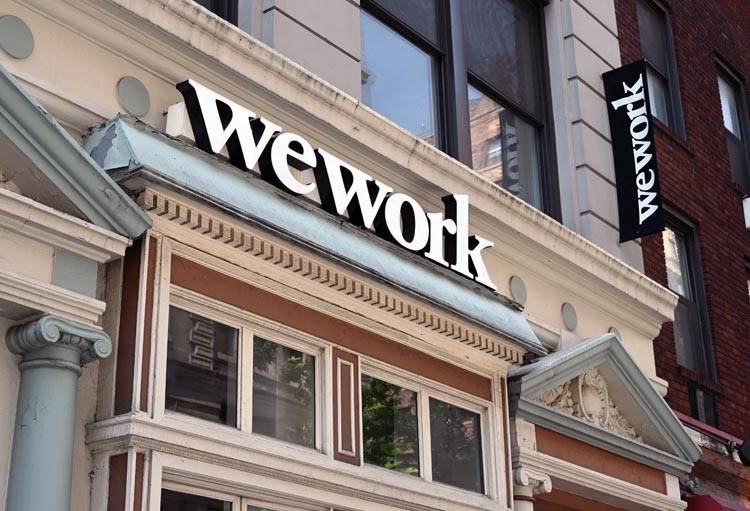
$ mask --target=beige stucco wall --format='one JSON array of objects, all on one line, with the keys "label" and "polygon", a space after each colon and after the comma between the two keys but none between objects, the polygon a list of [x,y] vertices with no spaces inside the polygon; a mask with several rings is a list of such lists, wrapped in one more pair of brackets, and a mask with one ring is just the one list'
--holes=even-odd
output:
[{"label": "beige stucco wall", "polygon": [[[655,378],[651,341],[670,311],[647,311],[665,297],[645,279],[641,288],[636,275],[602,255],[596,256],[605,269],[596,277],[588,273],[586,258],[594,257],[598,251],[566,233],[544,218],[501,191],[468,177],[469,170],[452,162],[431,148],[416,146],[412,155],[396,151],[392,139],[408,146],[408,137],[390,124],[288,63],[284,66],[300,82],[293,86],[273,76],[253,59],[279,60],[271,51],[241,38],[236,51],[227,49],[242,36],[190,2],[172,4],[161,10],[147,0],[127,4],[154,24],[128,13],[125,26],[116,21],[123,8],[88,9],[74,1],[64,10],[42,1],[7,3],[0,14],[16,14],[30,26],[37,44],[31,57],[21,61],[0,53],[3,64],[71,131],[79,133],[123,110],[117,99],[116,85],[121,76],[132,75],[142,80],[151,97],[151,109],[141,120],[163,130],[167,107],[182,100],[174,85],[190,76],[275,121],[288,130],[295,131],[400,190],[407,191],[428,208],[440,208],[439,197],[447,191],[472,195],[472,230],[496,242],[495,248],[485,251],[487,263],[500,292],[507,295],[509,276],[520,275],[526,283],[529,296],[525,314],[551,336],[553,344],[563,346],[616,327],[645,372]],[[577,136],[594,126],[601,132],[606,131],[606,115],[598,84],[591,84],[605,67],[618,64],[617,36],[613,33],[612,1],[586,9],[574,0],[552,1],[546,12],[553,34],[564,41],[565,52],[549,56],[560,61],[551,67],[553,92],[559,84],[562,104],[555,104],[561,182],[567,182],[565,225],[635,267],[641,265],[638,245],[617,246],[612,208],[616,205],[614,185],[601,176],[612,176],[608,141]],[[286,14],[320,32],[331,31],[336,23],[313,19],[319,10],[295,7],[280,1],[263,16],[284,7]],[[565,301],[575,305],[579,325],[572,333],[564,328],[560,308]],[[353,29],[330,40],[354,50],[358,40]],[[354,4],[341,0],[341,20],[358,21]],[[573,252],[561,257],[555,236],[563,236]],[[190,32],[181,32],[185,16],[197,19]],[[582,42],[601,49],[601,55],[587,55]],[[163,28],[174,30],[177,37],[165,43]],[[637,287],[617,294],[626,282]],[[507,212],[524,211],[522,216],[510,219]],[[330,103],[313,98],[320,92]],[[377,128],[366,127],[361,124],[365,119]]]}]

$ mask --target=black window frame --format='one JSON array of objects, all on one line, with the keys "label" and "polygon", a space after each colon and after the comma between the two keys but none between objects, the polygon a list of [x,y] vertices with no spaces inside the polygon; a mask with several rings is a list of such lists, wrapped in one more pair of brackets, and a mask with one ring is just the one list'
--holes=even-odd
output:
[{"label": "black window frame", "polygon": [[[734,94],[740,131],[743,138],[737,138],[737,136],[727,129],[723,122],[723,111],[722,114],[722,127],[727,138],[727,149],[730,162],[731,179],[746,194],[750,194],[750,120],[744,83],[729,67],[721,62],[717,62],[717,90],[719,79],[723,79],[732,89]],[[733,142],[741,147],[737,150],[740,154],[736,156],[743,159],[741,168],[736,168],[731,146]],[[721,113],[721,93],[719,89],[719,105]]]},{"label": "black window frame", "polygon": [[[689,298],[678,294],[678,303],[677,308],[684,307],[691,313],[690,336],[691,345],[686,348],[691,350],[696,364],[695,368],[680,366],[688,379],[688,387],[691,415],[695,418],[717,424],[715,383],[717,379],[717,375],[707,302],[700,255],[699,235],[696,225],[680,214],[668,209],[665,213],[665,226],[684,240],[686,274]],[[699,408],[698,390],[707,396],[711,404],[711,410]]]},{"label": "black window frame", "polygon": [[534,24],[538,29],[538,33],[534,34],[540,45],[536,52],[538,57],[533,70],[543,83],[538,97],[539,113],[535,115],[520,104],[469,71],[466,62],[461,11],[461,0],[435,0],[437,17],[438,40],[434,43],[389,12],[374,0],[361,0],[361,8],[413,44],[433,57],[436,71],[435,84],[438,101],[436,114],[439,136],[436,140],[436,147],[471,168],[472,164],[468,92],[468,85],[472,86],[519,117],[537,130],[539,141],[538,151],[541,192],[541,210],[557,220],[561,221],[561,207],[555,148],[554,125],[552,115],[548,55],[544,17],[544,0],[515,0],[532,6],[537,14]]},{"label": "black window frame", "polygon": [[664,23],[663,27],[667,54],[665,56],[667,68],[664,72],[660,71],[657,66],[646,58],[645,60],[649,70],[667,82],[668,106],[667,104],[669,125],[652,115],[660,124],[678,135],[682,140],[686,138],[680,91],[672,24],[670,10],[663,4],[655,0],[636,0],[636,13],[639,29],[639,43],[641,47],[641,53],[645,56],[642,46],[643,42],[640,29],[640,17],[638,11],[638,5],[643,5],[656,11],[663,17]]},{"label": "black window frame", "polygon": [[691,331],[691,339],[700,341],[700,346],[693,346],[697,369],[687,368],[706,380],[716,381],[716,372],[706,296],[699,249],[699,236],[696,226],[686,218],[672,210],[666,210],[665,215],[665,226],[684,239],[686,264],[689,292],[689,297],[679,295],[679,304],[686,303],[695,315],[696,322]]}]

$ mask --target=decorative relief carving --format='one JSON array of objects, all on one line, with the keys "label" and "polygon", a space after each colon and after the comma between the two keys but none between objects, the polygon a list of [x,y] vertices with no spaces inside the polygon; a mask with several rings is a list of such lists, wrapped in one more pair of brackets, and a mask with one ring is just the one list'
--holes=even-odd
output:
[{"label": "decorative relief carving", "polygon": [[496,357],[512,363],[521,363],[523,353],[476,331],[465,327],[445,317],[367,283],[287,248],[279,245],[248,230],[239,225],[195,209],[191,206],[161,195],[147,189],[138,197],[138,202],[145,210],[201,235],[234,248],[247,254],[273,264],[360,301],[378,308]]},{"label": "decorative relief carving", "polygon": [[635,429],[627,420],[610,398],[607,384],[600,372],[595,368],[589,370],[573,379],[545,392],[535,399],[538,403],[555,409],[626,437],[641,442],[643,441]]},{"label": "decorative relief carving", "polygon": [[47,315],[26,324],[13,327],[6,333],[6,345],[12,353],[22,355],[40,348],[56,345],[62,345],[80,350],[80,364],[84,365],[95,360],[106,358],[112,353],[112,346],[109,336],[101,330],[95,327],[82,324],[52,315]]},{"label": "decorative relief carving", "polygon": [[552,490],[552,485],[550,476],[540,471],[522,466],[514,469],[514,484],[520,486],[531,486],[535,493],[550,493]]}]

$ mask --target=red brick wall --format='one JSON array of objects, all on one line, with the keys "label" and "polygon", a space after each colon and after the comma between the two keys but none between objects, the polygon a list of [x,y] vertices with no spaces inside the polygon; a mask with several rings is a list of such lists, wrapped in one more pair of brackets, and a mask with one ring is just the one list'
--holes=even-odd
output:
[{"label": "red brick wall", "polygon": [[[666,204],[689,219],[698,227],[699,248],[718,377],[717,407],[719,428],[741,438],[750,438],[750,302],[748,298],[746,265],[750,258],[750,233],[745,230],[740,200],[742,195],[732,182],[717,84],[717,60],[723,61],[744,83],[746,94],[750,86],[750,2],[746,0],[673,0],[663,3],[669,12],[672,25],[676,63],[685,129],[684,140],[664,126],[656,126],[657,152],[663,197]],[[667,400],[674,409],[690,414],[687,387],[688,376],[676,364],[672,324],[668,322],[663,328],[654,345],[658,375],[668,380],[670,387]],[[619,38],[623,65],[641,58],[635,0],[615,0]],[[658,282],[667,284],[661,236],[655,235],[643,239],[645,273]]]}]

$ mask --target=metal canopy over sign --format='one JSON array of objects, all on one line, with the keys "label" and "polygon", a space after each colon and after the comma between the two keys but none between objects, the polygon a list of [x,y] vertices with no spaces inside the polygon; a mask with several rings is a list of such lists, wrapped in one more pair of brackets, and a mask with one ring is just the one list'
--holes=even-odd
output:
[{"label": "metal canopy over sign", "polygon": [[608,110],[617,186],[620,233],[620,243],[651,234],[662,231],[664,227],[663,211],[657,169],[657,163],[654,140],[645,61],[641,60],[603,74],[605,92]]},{"label": "metal canopy over sign", "polygon": [[[321,148],[315,148],[302,136],[290,132],[190,79],[177,85],[184,98],[197,146],[208,153],[218,154],[226,147],[230,162],[245,172],[257,167],[263,179],[290,194],[304,196],[317,188],[322,208],[335,215],[348,215],[348,221],[363,228],[373,230],[381,237],[487,287],[496,290],[482,257],[482,251],[495,244],[479,236],[469,234],[469,204],[467,195],[448,195],[442,198],[444,211],[428,213],[411,197],[392,188]],[[310,171],[311,175],[301,177],[298,171]]]}]

